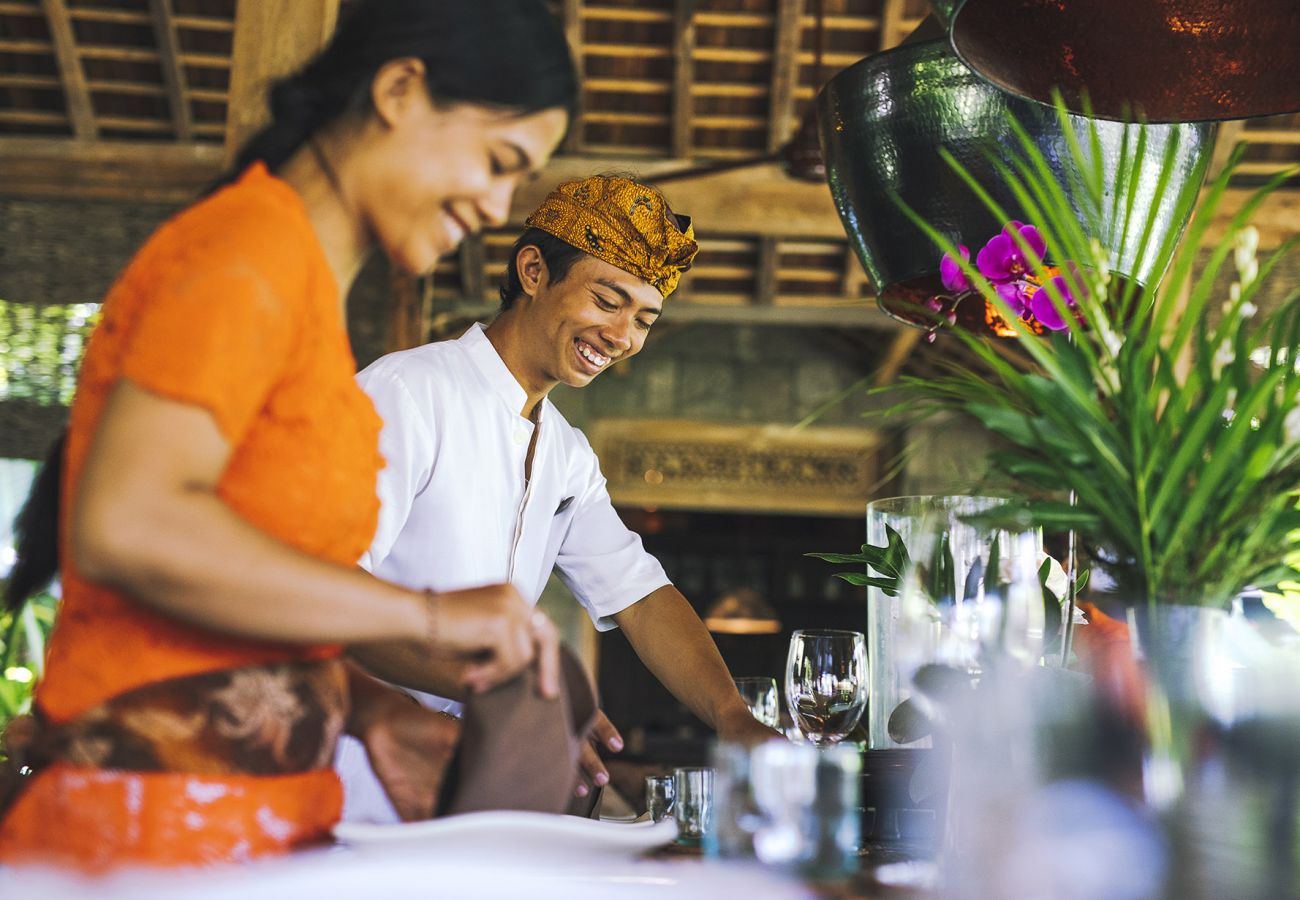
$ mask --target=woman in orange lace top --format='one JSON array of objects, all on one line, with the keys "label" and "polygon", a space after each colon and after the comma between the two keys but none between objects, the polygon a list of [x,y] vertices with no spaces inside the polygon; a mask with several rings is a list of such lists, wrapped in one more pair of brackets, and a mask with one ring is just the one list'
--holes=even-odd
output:
[{"label": "woman in orange lace top", "polygon": [[[63,602],[33,716],[6,736],[15,762],[36,770],[0,801],[0,862],[66,864],[93,871],[122,864],[189,864],[250,858],[320,840],[340,814],[340,788],[329,766],[337,736],[345,727],[365,739],[388,726],[383,746],[428,726],[389,723],[424,713],[341,662],[342,645],[391,640],[470,659],[466,680],[479,689],[513,675],[541,654],[543,690],[554,690],[555,631],[504,585],[432,596],[387,585],[354,568],[376,526],[379,418],[357,385],[345,325],[345,297],[368,251],[378,246],[400,270],[422,274],[483,224],[504,224],[515,185],[547,160],[563,133],[576,82],[562,33],[540,0],[363,0],[319,58],[272,91],[273,123],[249,143],[230,181],[167,223],[144,246],[111,289],[84,360],[65,444],[59,536]],[[51,574],[30,563],[45,497],[38,490],[24,515],[28,534],[8,594],[17,602]],[[392,798],[410,816],[431,813],[436,786],[414,787],[407,759]],[[364,718],[349,715],[349,695],[365,691]]]}]

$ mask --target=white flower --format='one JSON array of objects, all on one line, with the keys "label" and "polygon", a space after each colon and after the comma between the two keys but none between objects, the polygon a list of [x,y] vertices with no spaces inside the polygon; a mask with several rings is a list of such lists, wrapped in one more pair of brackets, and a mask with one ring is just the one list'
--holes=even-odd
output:
[{"label": "white flower", "polygon": [[1286,435],[1289,442],[1293,443],[1300,442],[1300,406],[1296,406],[1289,411],[1283,421],[1283,427]]},{"label": "white flower", "polygon": [[1044,586],[1054,597],[1064,600],[1066,595],[1068,579],[1064,569],[1056,559],[1045,553],[1040,553],[1039,564],[1040,569],[1044,560],[1049,561],[1049,570]]},{"label": "white flower", "polygon": [[1248,286],[1258,277],[1258,265],[1256,257],[1259,241],[1259,232],[1254,226],[1248,226],[1237,232],[1234,241],[1234,262],[1240,277],[1239,279],[1243,287]]},{"label": "white flower", "polygon": [[1212,360],[1212,373],[1215,380],[1219,379],[1224,368],[1230,365],[1234,362],[1235,358],[1231,341],[1225,338],[1216,351]]}]

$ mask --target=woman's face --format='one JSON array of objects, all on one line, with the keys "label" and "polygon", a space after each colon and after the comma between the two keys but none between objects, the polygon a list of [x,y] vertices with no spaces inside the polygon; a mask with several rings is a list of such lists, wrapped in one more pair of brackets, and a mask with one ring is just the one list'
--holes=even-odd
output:
[{"label": "woman's face", "polygon": [[375,116],[357,166],[359,210],[374,238],[395,266],[410,275],[430,273],[440,257],[454,251],[463,239],[487,226],[505,225],[516,187],[543,167],[562,139],[567,122],[567,112],[557,108],[524,115],[470,104],[433,104],[425,85],[422,66],[415,61],[409,71],[391,72],[392,63],[375,79]]}]

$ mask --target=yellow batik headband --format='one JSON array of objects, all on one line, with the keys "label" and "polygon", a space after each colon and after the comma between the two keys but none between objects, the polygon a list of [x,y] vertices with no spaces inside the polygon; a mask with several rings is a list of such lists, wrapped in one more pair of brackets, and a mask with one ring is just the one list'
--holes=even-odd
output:
[{"label": "yellow batik headband", "polygon": [[527,219],[525,225],[546,231],[581,250],[644,280],[656,288],[665,298],[676,288],[682,273],[688,269],[698,250],[689,217],[677,216],[684,228],[674,223],[665,200],[657,190],[623,177],[597,175],[586,179],[566,182],[559,185]]}]

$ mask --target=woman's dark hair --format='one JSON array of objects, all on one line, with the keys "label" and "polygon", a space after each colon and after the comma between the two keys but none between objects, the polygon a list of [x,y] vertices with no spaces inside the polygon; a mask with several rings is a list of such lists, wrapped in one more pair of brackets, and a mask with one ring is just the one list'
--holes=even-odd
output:
[{"label": "woman's dark hair", "polygon": [[555,284],[564,280],[574,263],[587,254],[562,239],[535,227],[527,228],[513,246],[499,289],[501,302],[500,311],[509,310],[523,291],[517,268],[517,257],[523,248],[530,245],[538,247],[548,272],[548,283]]},{"label": "woman's dark hair", "polygon": [[17,612],[29,597],[45,589],[56,575],[58,568],[58,513],[60,506],[62,465],[67,431],[61,433],[51,447],[26,501],[14,523],[15,541],[18,547],[18,557],[7,578],[4,593],[4,608]]},{"label": "woman's dark hair", "polygon": [[420,58],[425,64],[428,89],[435,102],[491,106],[524,114],[555,108],[573,109],[578,93],[577,76],[562,28],[542,0],[359,0],[344,18],[328,46],[299,72],[272,85],[269,96],[271,122],[244,145],[232,168],[213,185],[213,189],[236,179],[247,166],[259,160],[274,172],[314,134],[344,114],[369,109],[372,79],[383,65],[397,58]]}]

